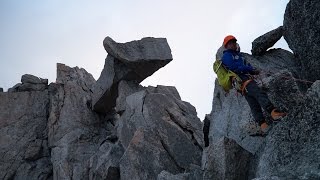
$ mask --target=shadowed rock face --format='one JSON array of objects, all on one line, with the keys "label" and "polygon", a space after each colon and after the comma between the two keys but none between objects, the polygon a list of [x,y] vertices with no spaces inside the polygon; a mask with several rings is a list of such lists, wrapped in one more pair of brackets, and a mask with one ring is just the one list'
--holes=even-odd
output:
[{"label": "shadowed rock face", "polygon": [[203,179],[222,179],[220,180],[229,179],[248,179],[249,169],[248,167],[252,156],[249,152],[245,150],[240,146],[233,140],[225,137],[220,137],[213,140],[213,144],[206,150],[204,155],[209,155],[205,158],[208,160],[204,162],[207,169],[211,169],[211,171],[205,171],[205,174],[203,175]]},{"label": "shadowed rock face", "polygon": [[[191,164],[201,167],[201,159],[203,144],[202,124],[196,115],[195,108],[188,103],[181,101],[179,94],[174,87],[158,86],[159,87],[135,88],[137,92],[133,92],[124,99],[124,103],[118,105],[125,104],[125,110],[119,120],[118,129],[119,140],[126,149],[125,153],[120,161],[120,165],[121,177],[125,179],[156,179],[158,175],[164,170],[174,174],[187,172],[191,172]],[[123,94],[121,91],[128,89],[128,82],[121,82],[121,88],[119,88],[119,94]],[[147,159],[141,156],[141,154],[146,155]]]},{"label": "shadowed rock face", "polygon": [[320,18],[320,2],[316,0],[290,0],[287,6],[284,16],[284,20],[283,24],[284,30],[284,37],[287,42],[289,46],[300,61],[302,68],[302,73],[303,77],[309,80],[314,81],[320,78],[320,65],[319,61],[320,57]]},{"label": "shadowed rock face", "polygon": [[[95,81],[92,76],[83,69],[75,68],[71,68],[62,64],[58,64],[57,69],[57,83],[50,84],[49,88],[50,96],[50,112],[48,120],[49,147],[51,148],[51,159],[53,166],[53,177],[59,179],[88,179],[89,177],[88,171],[90,167],[90,158],[100,153],[99,148],[104,139],[110,132],[113,127],[105,123],[105,125],[98,115],[91,110],[91,89]],[[106,147],[104,151],[109,151]]]},{"label": "shadowed rock face", "polygon": [[118,83],[122,80],[134,81],[139,83],[172,60],[171,50],[165,38],[144,38],[138,41],[134,41],[126,43],[117,43],[109,37],[106,37],[103,43],[108,55],[106,59],[104,68],[93,90],[94,94],[93,99],[93,109],[97,112],[103,113],[110,112],[115,107],[116,103]]},{"label": "shadowed rock face", "polygon": [[277,175],[278,177],[290,179],[319,179],[320,177],[319,171],[320,153],[319,147],[320,137],[320,82],[318,79],[311,87],[306,94],[299,96],[295,96],[296,105],[290,109],[290,113],[283,122],[276,125],[266,140],[266,146],[259,162],[257,172],[258,177]]},{"label": "shadowed rock face", "polygon": [[52,178],[52,167],[48,145],[47,118],[49,111],[48,107],[49,103],[49,97],[48,90],[44,90],[40,91],[29,91],[9,93],[0,92],[0,158],[1,156],[0,165],[0,179],[48,179]]}]

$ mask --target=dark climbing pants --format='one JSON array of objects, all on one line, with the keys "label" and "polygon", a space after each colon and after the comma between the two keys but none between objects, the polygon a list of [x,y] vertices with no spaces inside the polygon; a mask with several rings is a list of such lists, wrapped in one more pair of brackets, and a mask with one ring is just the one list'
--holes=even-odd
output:
[{"label": "dark climbing pants", "polygon": [[262,107],[266,112],[271,113],[274,107],[270,100],[269,99],[266,93],[261,90],[258,86],[256,82],[253,80],[246,86],[247,91],[244,96],[248,103],[251,109],[252,114],[256,122],[257,122],[261,125],[265,120],[262,110]]}]

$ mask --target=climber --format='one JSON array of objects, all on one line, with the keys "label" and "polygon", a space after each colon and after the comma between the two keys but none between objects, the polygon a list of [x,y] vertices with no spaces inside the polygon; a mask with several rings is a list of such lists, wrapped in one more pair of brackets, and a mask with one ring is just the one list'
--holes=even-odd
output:
[{"label": "climber", "polygon": [[283,117],[287,114],[278,110],[270,101],[266,93],[259,88],[252,75],[257,75],[261,72],[259,70],[246,63],[239,50],[237,46],[237,40],[233,35],[229,35],[224,38],[223,45],[225,49],[223,52],[222,61],[226,68],[227,68],[235,73],[242,79],[241,88],[242,95],[243,95],[247,101],[251,109],[251,111],[255,121],[259,124],[260,128],[259,132],[255,132],[258,134],[266,134],[269,128],[269,125],[265,119],[263,115],[262,108],[267,112],[271,114],[272,121],[276,121]]}]

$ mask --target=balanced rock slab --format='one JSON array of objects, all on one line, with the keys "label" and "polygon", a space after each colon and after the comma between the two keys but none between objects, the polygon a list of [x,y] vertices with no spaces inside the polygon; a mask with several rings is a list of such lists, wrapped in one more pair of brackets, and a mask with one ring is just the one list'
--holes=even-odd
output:
[{"label": "balanced rock slab", "polygon": [[117,91],[118,85],[121,80],[135,81],[135,82],[139,83],[162,67],[169,63],[172,59],[171,50],[165,38],[144,38],[138,41],[134,41],[126,43],[117,43],[109,37],[106,37],[103,43],[108,55],[106,59],[104,68],[93,90],[93,108],[96,112],[105,113],[109,112],[116,106]]},{"label": "balanced rock slab", "polygon": [[281,38],[283,34],[283,30],[282,26],[279,27],[255,39],[252,43],[252,51],[251,49],[252,55],[260,55],[264,54],[267,50],[267,49],[271,47]]}]

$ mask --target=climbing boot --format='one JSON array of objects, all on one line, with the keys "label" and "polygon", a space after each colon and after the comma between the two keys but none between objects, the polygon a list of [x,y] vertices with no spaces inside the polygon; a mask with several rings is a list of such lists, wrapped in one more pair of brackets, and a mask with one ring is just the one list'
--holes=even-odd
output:
[{"label": "climbing boot", "polygon": [[272,110],[271,115],[272,119],[275,121],[281,120],[279,119],[283,117],[284,117],[288,114],[284,112],[282,112],[280,111],[275,108],[275,109]]},{"label": "climbing boot", "polygon": [[261,131],[263,132],[267,132],[269,125],[265,122],[261,124],[260,127]]}]

